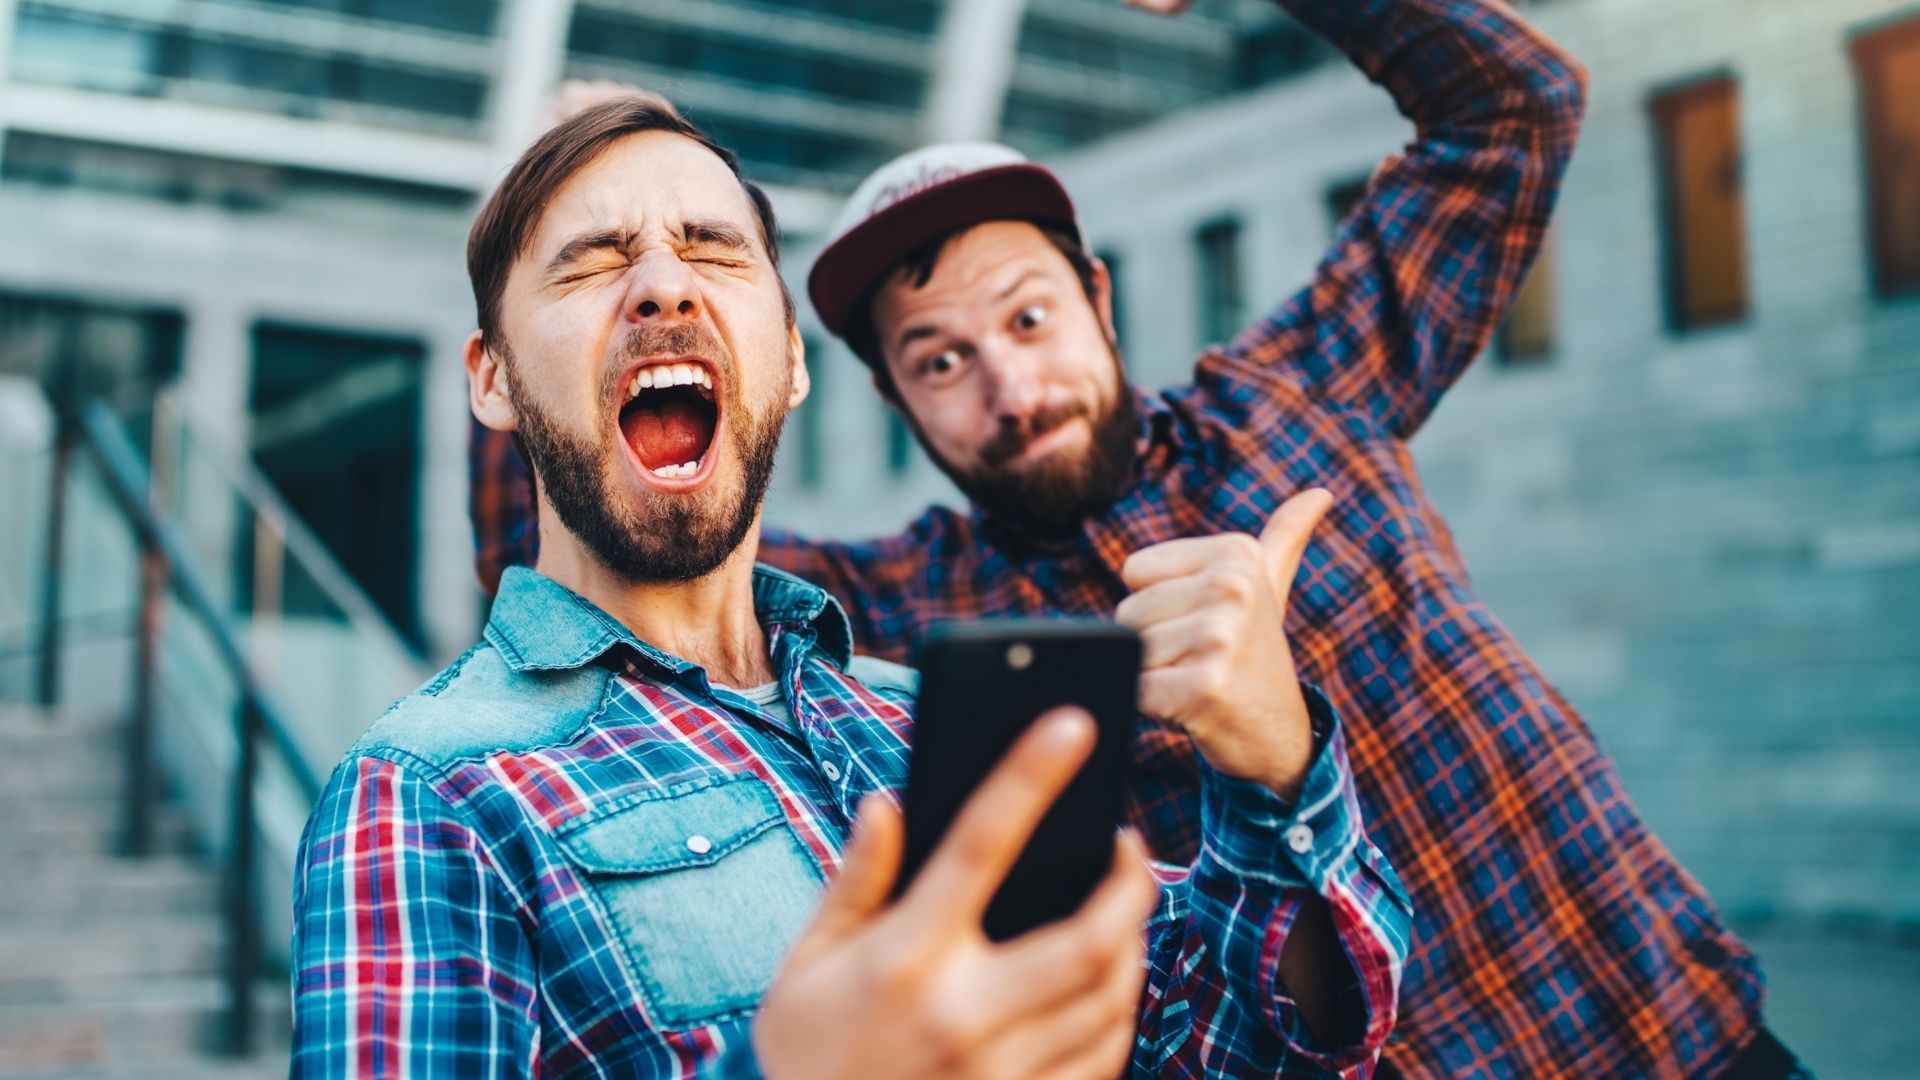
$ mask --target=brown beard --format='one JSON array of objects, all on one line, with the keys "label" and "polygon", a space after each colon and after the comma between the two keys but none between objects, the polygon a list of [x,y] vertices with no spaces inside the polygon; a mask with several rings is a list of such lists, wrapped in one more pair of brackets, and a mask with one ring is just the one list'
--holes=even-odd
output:
[{"label": "brown beard", "polygon": [[771,477],[787,411],[784,406],[791,387],[791,365],[785,365],[785,383],[766,415],[755,417],[744,408],[737,370],[723,344],[699,326],[680,324],[669,327],[644,327],[631,333],[618,358],[604,371],[598,403],[617,401],[614,384],[629,361],[642,356],[702,355],[722,367],[731,450],[741,460],[744,482],[730,501],[711,487],[687,496],[648,491],[636,507],[621,499],[612,478],[625,451],[616,418],[603,409],[589,438],[565,430],[519,389],[510,350],[501,348],[508,371],[508,395],[518,417],[517,441],[535,479],[562,523],[605,568],[629,584],[687,582],[711,574],[742,544],[760,508]]},{"label": "brown beard", "polygon": [[[976,504],[992,516],[1042,537],[1058,538],[1076,533],[1086,518],[1106,510],[1133,484],[1139,418],[1130,389],[1121,377],[1113,403],[1100,413],[1082,403],[1045,409],[1021,423],[1007,423],[980,449],[980,465],[967,470],[954,465],[935,451],[911,417],[908,422],[931,459]],[[1057,453],[1022,469],[1006,467],[1034,441],[1076,418],[1088,419],[1092,434],[1085,453],[1071,459]]]}]

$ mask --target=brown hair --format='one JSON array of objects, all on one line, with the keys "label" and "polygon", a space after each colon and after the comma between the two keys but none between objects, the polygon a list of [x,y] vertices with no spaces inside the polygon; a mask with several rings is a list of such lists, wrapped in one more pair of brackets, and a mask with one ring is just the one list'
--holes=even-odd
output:
[{"label": "brown hair", "polygon": [[[915,289],[923,288],[930,280],[940,258],[956,238],[978,225],[968,225],[928,241],[904,255],[882,276],[854,310],[845,337],[848,347],[871,369],[881,394],[897,400],[897,394],[874,323],[873,309],[880,290],[896,280],[904,280]],[[1097,290],[1092,259],[1077,235],[1069,229],[1035,223],[1049,242],[1070,264],[1089,302],[1097,305]]]},{"label": "brown hair", "polygon": [[668,100],[654,93],[638,92],[588,107],[547,131],[521,155],[475,219],[468,238],[467,261],[482,341],[497,346],[499,307],[512,264],[520,256],[554,195],[572,178],[621,137],[648,131],[667,131],[690,138],[717,156],[739,180],[756,213],[761,237],[780,286],[789,325],[794,321],[796,308],[780,270],[779,231],[772,203],[764,190],[743,175],[736,156],[681,116]]}]

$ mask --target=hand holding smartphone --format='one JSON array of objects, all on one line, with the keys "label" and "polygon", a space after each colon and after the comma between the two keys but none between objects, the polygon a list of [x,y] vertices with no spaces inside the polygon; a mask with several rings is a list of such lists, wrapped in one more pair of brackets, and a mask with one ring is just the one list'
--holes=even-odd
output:
[{"label": "hand holding smartphone", "polygon": [[1043,712],[1062,705],[1076,705],[1092,714],[1099,734],[1092,755],[1037,827],[988,908],[982,925],[989,939],[1003,941],[1072,914],[1109,871],[1129,778],[1130,742],[1136,718],[1141,645],[1134,631],[1102,620],[1019,620],[945,625],[929,633],[916,660],[921,676],[914,751],[904,805],[906,832],[904,862],[894,890],[900,896],[942,840],[956,814],[1017,737]]}]

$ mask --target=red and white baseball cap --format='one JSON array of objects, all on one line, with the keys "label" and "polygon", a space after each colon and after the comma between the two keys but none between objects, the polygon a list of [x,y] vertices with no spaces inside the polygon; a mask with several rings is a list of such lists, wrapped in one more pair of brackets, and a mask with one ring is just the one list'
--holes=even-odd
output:
[{"label": "red and white baseball cap", "polygon": [[995,220],[1025,220],[1081,234],[1072,202],[1055,174],[1010,148],[992,143],[950,143],[925,147],[892,160],[862,181],[842,211],[808,276],[808,292],[822,325],[843,338],[859,304],[900,259],[928,241],[969,226]]}]

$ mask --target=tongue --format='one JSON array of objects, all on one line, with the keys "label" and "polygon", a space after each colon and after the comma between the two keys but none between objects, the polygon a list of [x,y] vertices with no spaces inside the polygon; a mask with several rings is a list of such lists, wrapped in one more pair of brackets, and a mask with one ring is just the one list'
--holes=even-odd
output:
[{"label": "tongue", "polygon": [[712,440],[714,421],[711,407],[687,401],[668,401],[655,406],[637,406],[622,420],[623,431],[647,469],[698,461]]}]

